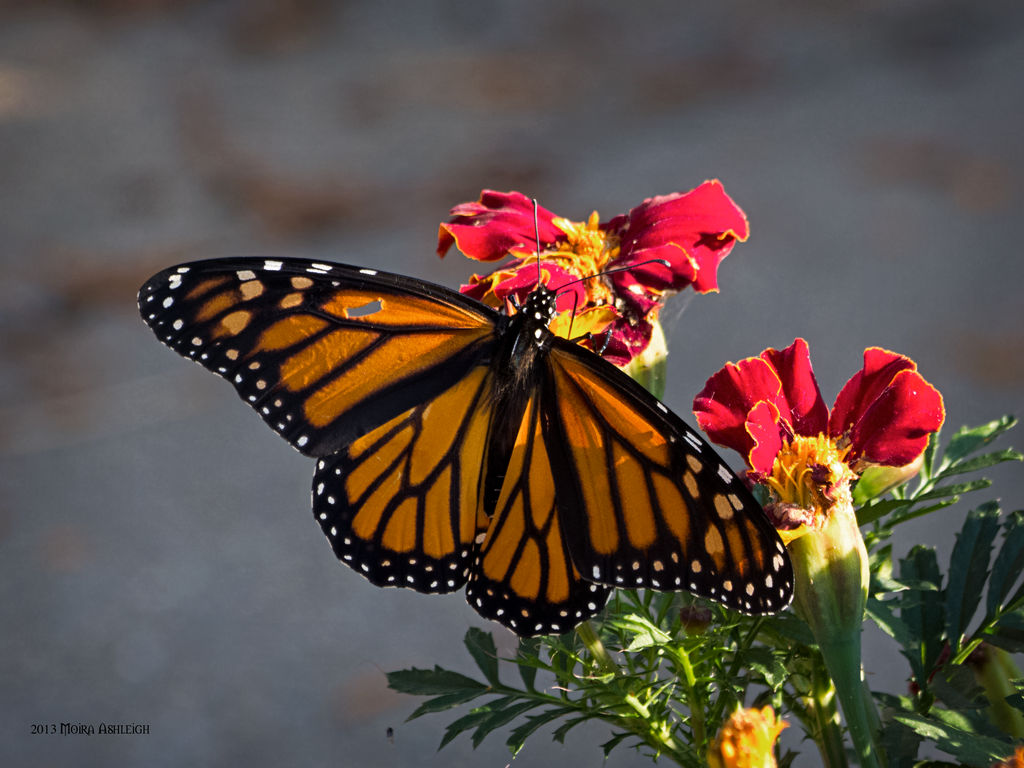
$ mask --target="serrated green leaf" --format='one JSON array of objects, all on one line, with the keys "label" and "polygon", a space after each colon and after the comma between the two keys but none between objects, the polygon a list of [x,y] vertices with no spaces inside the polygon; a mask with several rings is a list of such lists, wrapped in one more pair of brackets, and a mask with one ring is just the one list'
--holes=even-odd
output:
[{"label": "serrated green leaf", "polygon": [[911,641],[910,633],[906,624],[900,619],[896,617],[893,607],[898,601],[882,601],[869,596],[866,605],[866,613],[876,624],[880,629],[894,639],[902,647],[907,647]]},{"label": "serrated green leaf", "polygon": [[984,634],[985,639],[989,642],[1012,653],[1019,653],[1024,652],[1024,620],[1019,613],[1009,613],[1000,617],[998,622],[994,627]]},{"label": "serrated green leaf", "polygon": [[559,743],[564,744],[565,737],[571,729],[584,722],[593,719],[594,715],[585,714],[580,716],[575,717],[568,720],[560,726],[553,732],[552,737]]},{"label": "serrated green leaf", "polygon": [[440,750],[454,739],[455,737],[464,732],[475,728],[492,714],[491,711],[485,708],[474,710],[468,714],[454,721],[447,726],[444,734],[438,748]]},{"label": "serrated green leaf", "polygon": [[860,507],[856,512],[858,526],[863,526],[873,522],[885,516],[896,512],[904,508],[908,508],[912,505],[911,501],[900,499],[885,499],[869,504]]},{"label": "serrated green leaf", "polygon": [[488,686],[464,675],[436,666],[431,670],[414,668],[387,673],[388,687],[398,692],[419,695],[435,695],[456,693],[473,690],[482,692],[487,690]]},{"label": "serrated green leaf", "polygon": [[960,497],[952,497],[954,498],[944,500],[926,507],[893,513],[885,523],[889,528],[916,519],[943,509],[957,502]]},{"label": "serrated green leaf", "polygon": [[957,535],[950,561],[948,578],[945,594],[945,605],[947,624],[947,635],[954,648],[954,653],[959,652],[961,639],[981,600],[983,590],[988,576],[993,542],[999,530],[999,509],[996,503],[988,503],[970,511],[961,530]]},{"label": "serrated green leaf", "polygon": [[762,626],[764,630],[775,632],[783,638],[804,646],[814,645],[816,641],[807,623],[796,617],[794,613],[790,611],[763,618]]},{"label": "serrated green leaf", "polygon": [[[931,682],[930,687],[931,691],[949,710],[964,713],[979,709],[988,702],[981,697],[983,692],[973,671],[965,665],[958,665],[945,668],[942,674],[936,675]],[[978,730],[975,726],[968,730]]]},{"label": "serrated green leaf", "polygon": [[986,488],[991,486],[991,481],[987,478],[981,478],[975,480],[936,487],[915,497],[914,501],[920,501],[943,498],[955,498],[966,493]]},{"label": "serrated green leaf", "polygon": [[781,661],[769,648],[761,646],[755,646],[748,649],[743,658],[745,666],[761,675],[770,689],[775,690],[787,679],[789,672]]},{"label": "serrated green leaf", "polygon": [[551,668],[559,681],[566,684],[574,678],[573,674],[577,661],[577,657],[568,651],[557,651],[554,645],[549,646]]},{"label": "serrated green leaf", "polygon": [[1019,461],[1024,460],[1024,455],[1012,449],[1005,449],[1000,451],[993,452],[971,459],[960,462],[944,470],[942,474],[943,478],[976,471],[1008,461]]},{"label": "serrated green leaf", "polygon": [[534,637],[530,638],[520,638],[515,661],[521,678],[527,690],[534,691],[537,672],[540,668],[548,669],[549,667],[540,660],[539,655],[541,644],[540,638]]},{"label": "serrated green leaf", "polygon": [[944,453],[942,465],[948,465],[959,461],[995,440],[998,436],[1015,426],[1016,421],[1014,417],[1007,415],[988,423],[972,428],[962,427],[951,439]]},{"label": "serrated green leaf", "polygon": [[888,723],[881,733],[880,740],[881,752],[889,758],[889,768],[910,768],[915,765],[920,745],[923,740],[921,736],[901,723]]},{"label": "serrated green leaf", "polygon": [[671,637],[647,619],[637,614],[630,614],[624,617],[611,619],[606,622],[610,625],[624,631],[632,636],[629,644],[624,650],[628,652],[635,652],[650,647],[663,645],[671,641]]},{"label": "serrated green leaf", "polygon": [[909,578],[901,575],[900,577],[892,577],[886,580],[887,589],[884,594],[898,594],[904,592],[913,591],[930,592],[939,591],[940,585],[933,581],[923,579]]},{"label": "serrated green leaf", "polygon": [[464,637],[464,644],[487,681],[494,686],[500,686],[497,650],[491,633],[476,627],[470,627]]},{"label": "serrated green leaf", "polygon": [[[915,600],[901,599],[900,617],[907,626],[911,640],[904,647],[904,654],[910,661],[915,680],[923,687],[939,656],[943,639],[942,634],[945,623],[941,594],[935,591],[913,590],[903,595],[914,596]],[[919,580],[941,585],[941,577],[934,549],[919,545],[912,548],[908,556],[900,561],[900,577],[909,580]]]},{"label": "serrated green leaf", "polygon": [[424,715],[443,711],[455,707],[473,700],[486,693],[487,689],[480,690],[478,689],[440,695],[428,700],[420,705],[406,720],[410,721]]},{"label": "serrated green leaf", "polygon": [[1012,750],[1012,744],[991,737],[979,735],[932,718],[916,714],[900,712],[893,715],[894,719],[910,728],[923,737],[933,742],[938,749],[951,755],[962,762],[974,765],[988,765],[1009,755]]},{"label": "serrated green leaf", "polygon": [[621,732],[614,735],[607,741],[600,745],[605,758],[607,759],[612,750],[623,741],[634,734],[627,732]]},{"label": "serrated green leaf", "polygon": [[1024,569],[1024,512],[1018,511],[1006,516],[1003,523],[1004,533],[1003,543],[994,561],[989,584],[986,606],[988,616],[994,616],[1004,605],[1004,601]]},{"label": "serrated green leaf", "polygon": [[539,701],[521,701],[491,712],[490,716],[478,725],[472,737],[472,742],[475,749],[489,733],[505,725],[524,713],[541,705]]},{"label": "serrated green leaf", "polygon": [[575,710],[567,707],[556,707],[526,718],[526,722],[514,729],[506,742],[513,754],[517,754],[529,736],[540,727],[559,718],[575,712]]},{"label": "serrated green leaf", "polygon": [[1012,613],[1019,610],[1024,607],[1024,583],[1022,583],[1004,603],[1004,611],[1008,613]]}]

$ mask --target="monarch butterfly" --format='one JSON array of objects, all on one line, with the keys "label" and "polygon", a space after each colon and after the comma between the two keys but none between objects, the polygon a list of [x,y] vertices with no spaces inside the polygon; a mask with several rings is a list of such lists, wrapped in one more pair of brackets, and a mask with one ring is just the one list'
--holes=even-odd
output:
[{"label": "monarch butterfly", "polygon": [[601,610],[613,586],[692,591],[749,614],[773,613],[788,604],[792,595],[792,570],[785,548],[752,495],[697,433],[613,364],[547,329],[555,313],[555,293],[540,282],[520,310],[508,316],[454,291],[405,276],[331,263],[269,258],[203,260],[166,269],[145,282],[139,293],[140,314],[164,344],[228,380],[269,426],[303,454],[317,458],[312,495],[313,512],[338,557],[377,586],[405,586],[424,593],[448,593],[464,587],[472,608],[523,636],[565,632]]}]

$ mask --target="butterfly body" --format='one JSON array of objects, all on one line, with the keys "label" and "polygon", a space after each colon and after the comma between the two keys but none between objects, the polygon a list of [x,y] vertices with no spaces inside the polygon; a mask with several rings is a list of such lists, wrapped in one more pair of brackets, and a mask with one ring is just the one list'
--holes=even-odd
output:
[{"label": "butterfly body", "polygon": [[313,512],[338,557],[375,584],[440,594],[466,588],[467,600],[481,614],[523,635],[564,632],[600,610],[613,586],[690,590],[751,614],[773,612],[790,602],[792,574],[783,546],[754,500],[701,437],[616,367],[549,330],[556,295],[542,285],[509,317],[458,293],[411,278],[354,267],[292,259],[222,259],[173,267],[149,279],[140,292],[141,315],[165,344],[230,381],[268,425],[304,454],[318,458],[313,485]]}]

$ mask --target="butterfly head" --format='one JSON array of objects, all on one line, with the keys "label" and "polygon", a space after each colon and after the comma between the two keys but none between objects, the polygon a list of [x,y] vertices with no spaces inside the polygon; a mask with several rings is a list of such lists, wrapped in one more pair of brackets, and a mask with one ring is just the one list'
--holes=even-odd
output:
[{"label": "butterfly head", "polygon": [[557,293],[541,284],[530,293],[520,311],[524,318],[526,325],[534,330],[534,336],[540,344],[548,326],[555,316]]}]

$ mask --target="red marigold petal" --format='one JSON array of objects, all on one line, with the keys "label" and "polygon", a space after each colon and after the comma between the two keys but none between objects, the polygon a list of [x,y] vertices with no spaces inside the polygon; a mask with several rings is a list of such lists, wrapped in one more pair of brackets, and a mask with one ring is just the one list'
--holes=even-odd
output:
[{"label": "red marigold petal", "polygon": [[650,323],[643,319],[633,322],[619,316],[604,331],[610,335],[605,346],[606,338],[604,334],[596,338],[588,346],[595,351],[599,351],[602,357],[619,366],[625,365],[648,348],[651,338],[653,329]]},{"label": "red marigold petal", "polygon": [[[625,215],[614,218],[601,227],[621,238],[621,254],[617,264],[627,264],[653,258],[665,258],[672,267],[672,280],[668,286],[657,272],[661,284],[654,287],[679,290],[691,284],[700,292],[717,291],[717,268],[736,240],[744,241],[749,235],[749,225],[743,212],[726,194],[719,181],[708,181],[688,192],[650,198]],[[683,253],[674,253],[670,247],[681,249]]]},{"label": "red marigold petal", "polygon": [[714,443],[732,448],[747,457],[754,446],[753,438],[747,430],[748,413],[761,401],[776,403],[782,399],[781,383],[773,369],[762,358],[748,358],[737,363],[729,363],[711,377],[693,402],[693,411],[700,427]]},{"label": "red marigold petal", "polygon": [[635,264],[628,272],[614,273],[611,277],[617,288],[623,281],[623,276],[628,275],[645,287],[660,291],[681,291],[697,279],[699,265],[681,245],[671,242],[629,251],[626,258],[620,257],[609,264],[609,267],[620,267]]},{"label": "red marigold petal", "polygon": [[[505,193],[485,189],[478,201],[459,204],[451,209],[449,222],[439,225],[437,252],[442,258],[453,244],[469,258],[485,261],[496,261],[510,254],[531,254],[536,252],[533,206],[533,201],[521,193],[513,191]],[[555,214],[538,205],[537,214],[542,249],[565,234],[552,223]]]},{"label": "red marigold petal", "polygon": [[[519,305],[524,304],[529,294],[538,286],[538,267],[535,261],[522,261],[506,265],[485,276],[474,275],[469,283],[460,287],[461,292],[492,306],[503,307],[508,299]],[[574,275],[555,262],[541,260],[539,273],[542,281],[549,289],[556,291],[576,279]],[[587,299],[584,287],[578,281],[572,286],[560,292],[556,300],[556,309],[561,312],[583,309]]]},{"label": "red marigold petal", "polygon": [[916,363],[907,357],[878,347],[871,347],[864,350],[864,363],[862,369],[847,382],[838,395],[832,408],[829,420],[829,434],[835,438],[847,433],[890,383],[898,372],[905,370],[916,370]]},{"label": "red marigold petal", "polygon": [[664,293],[650,288],[631,275],[632,270],[628,272],[619,272],[610,276],[613,282],[613,290],[615,295],[622,303],[627,314],[635,318],[646,318],[651,310],[661,306],[664,299]]},{"label": "red marigold petal", "polygon": [[851,447],[848,459],[851,463],[858,460],[889,466],[903,466],[913,461],[925,450],[930,434],[941,427],[945,416],[942,395],[915,370],[906,368],[895,373],[891,380],[859,415],[849,432]]},{"label": "red marigold petal", "polygon": [[789,411],[789,418],[795,433],[808,436],[824,433],[828,425],[828,410],[822,397],[812,369],[807,342],[799,336],[791,345],[780,351],[769,347],[760,355],[777,373]]},{"label": "red marigold petal", "polygon": [[778,408],[766,401],[760,401],[748,412],[745,427],[751,441],[751,447],[745,457],[749,466],[757,476],[764,477],[770,474],[776,458],[783,446],[781,434],[780,414]]}]

